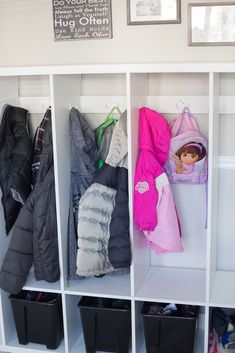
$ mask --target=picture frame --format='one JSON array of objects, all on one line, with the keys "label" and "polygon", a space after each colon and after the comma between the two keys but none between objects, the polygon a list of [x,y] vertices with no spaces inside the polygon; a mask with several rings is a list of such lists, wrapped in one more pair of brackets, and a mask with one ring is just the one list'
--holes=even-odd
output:
[{"label": "picture frame", "polygon": [[235,4],[234,0],[229,2],[200,3],[194,3],[188,4],[188,46],[230,46],[235,45]]},{"label": "picture frame", "polygon": [[127,21],[128,25],[135,25],[158,24],[176,24],[181,23],[181,0],[127,0]]}]

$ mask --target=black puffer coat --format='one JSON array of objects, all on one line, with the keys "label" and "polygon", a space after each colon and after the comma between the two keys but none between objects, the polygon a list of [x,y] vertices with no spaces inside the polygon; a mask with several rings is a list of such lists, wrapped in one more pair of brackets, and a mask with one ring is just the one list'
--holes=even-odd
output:
[{"label": "black puffer coat", "polygon": [[31,142],[27,127],[27,110],[9,105],[5,107],[0,128],[0,186],[2,190],[2,201],[6,227],[6,234],[8,234],[16,220],[22,205],[26,200],[31,190],[31,174],[32,152]]},{"label": "black puffer coat", "polygon": [[117,167],[116,170],[116,182],[117,182],[116,186],[115,207],[112,214],[112,219],[110,225],[110,238],[109,242],[108,247],[109,260],[114,268],[114,269],[118,269],[130,267],[131,259],[130,239],[129,228],[129,220],[128,197],[128,170],[123,167]]},{"label": "black puffer coat", "polygon": [[54,282],[58,280],[60,275],[59,268],[57,234],[56,213],[54,181],[53,159],[51,125],[46,130],[44,137],[41,161],[36,184],[21,211],[14,227],[11,241],[3,262],[2,268],[0,274],[0,287],[8,292],[16,294],[21,290],[25,283],[32,264],[34,264],[34,272],[36,280],[45,280],[49,282]]}]

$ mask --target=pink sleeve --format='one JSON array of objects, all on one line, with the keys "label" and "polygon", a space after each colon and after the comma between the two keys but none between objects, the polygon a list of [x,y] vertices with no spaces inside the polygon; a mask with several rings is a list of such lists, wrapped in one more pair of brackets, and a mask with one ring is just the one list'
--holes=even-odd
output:
[{"label": "pink sleeve", "polygon": [[158,200],[158,193],[155,184],[155,178],[158,176],[160,167],[155,159],[151,153],[145,152],[141,152],[136,166],[134,188],[134,219],[135,223],[140,231],[153,231],[157,224],[157,215],[156,208]]}]

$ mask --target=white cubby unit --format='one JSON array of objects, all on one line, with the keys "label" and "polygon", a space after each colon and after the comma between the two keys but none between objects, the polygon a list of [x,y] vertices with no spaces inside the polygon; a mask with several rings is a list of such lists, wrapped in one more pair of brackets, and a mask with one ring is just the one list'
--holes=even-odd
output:
[{"label": "white cubby unit", "polygon": [[[144,301],[194,305],[199,307],[198,327],[195,345],[195,353],[207,353],[210,312],[213,307],[235,308],[235,182],[235,64],[224,64],[194,63],[196,64],[142,64],[86,65],[38,67],[24,67],[0,68],[0,109],[7,103],[28,109],[30,130],[32,137],[48,106],[52,108],[52,122],[58,241],[61,276],[60,281],[52,284],[42,281],[35,281],[33,268],[23,289],[62,294],[64,340],[55,351],[69,353],[85,353],[85,348],[78,303],[82,296],[88,296],[129,300],[131,304],[132,330],[131,353],[146,353],[141,311]],[[128,131],[129,208],[130,218],[130,238],[132,250],[132,261],[130,273],[118,276],[107,275],[102,278],[89,278],[81,280],[69,280],[67,275],[68,269],[68,221],[70,186],[70,163],[69,112],[72,106],[78,108],[94,129],[103,121],[115,105],[123,112],[127,108]],[[183,253],[158,255],[145,247],[142,234],[136,229],[133,218],[133,188],[136,163],[138,156],[139,122],[139,109],[144,105],[163,114],[169,122],[180,114],[184,106],[188,106],[199,124],[200,130],[208,139],[209,150],[208,163],[208,185],[172,185],[173,192],[182,230]],[[36,353],[48,351],[46,346],[37,344],[19,345],[10,302],[7,293],[0,291],[0,352],[23,352]],[[0,204],[0,259],[2,263],[11,235],[5,237],[3,212]]]}]

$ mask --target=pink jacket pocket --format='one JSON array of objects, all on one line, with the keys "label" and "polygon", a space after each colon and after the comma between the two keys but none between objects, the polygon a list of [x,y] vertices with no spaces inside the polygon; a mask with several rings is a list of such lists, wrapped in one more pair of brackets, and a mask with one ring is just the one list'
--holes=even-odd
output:
[{"label": "pink jacket pocket", "polygon": [[152,231],[155,229],[157,222],[157,218],[156,207],[158,200],[158,192],[155,185],[155,180],[158,175],[162,173],[162,169],[154,157],[151,152],[145,151],[141,151],[139,158],[137,163],[135,176],[134,199],[134,219],[135,223],[140,231]]}]

